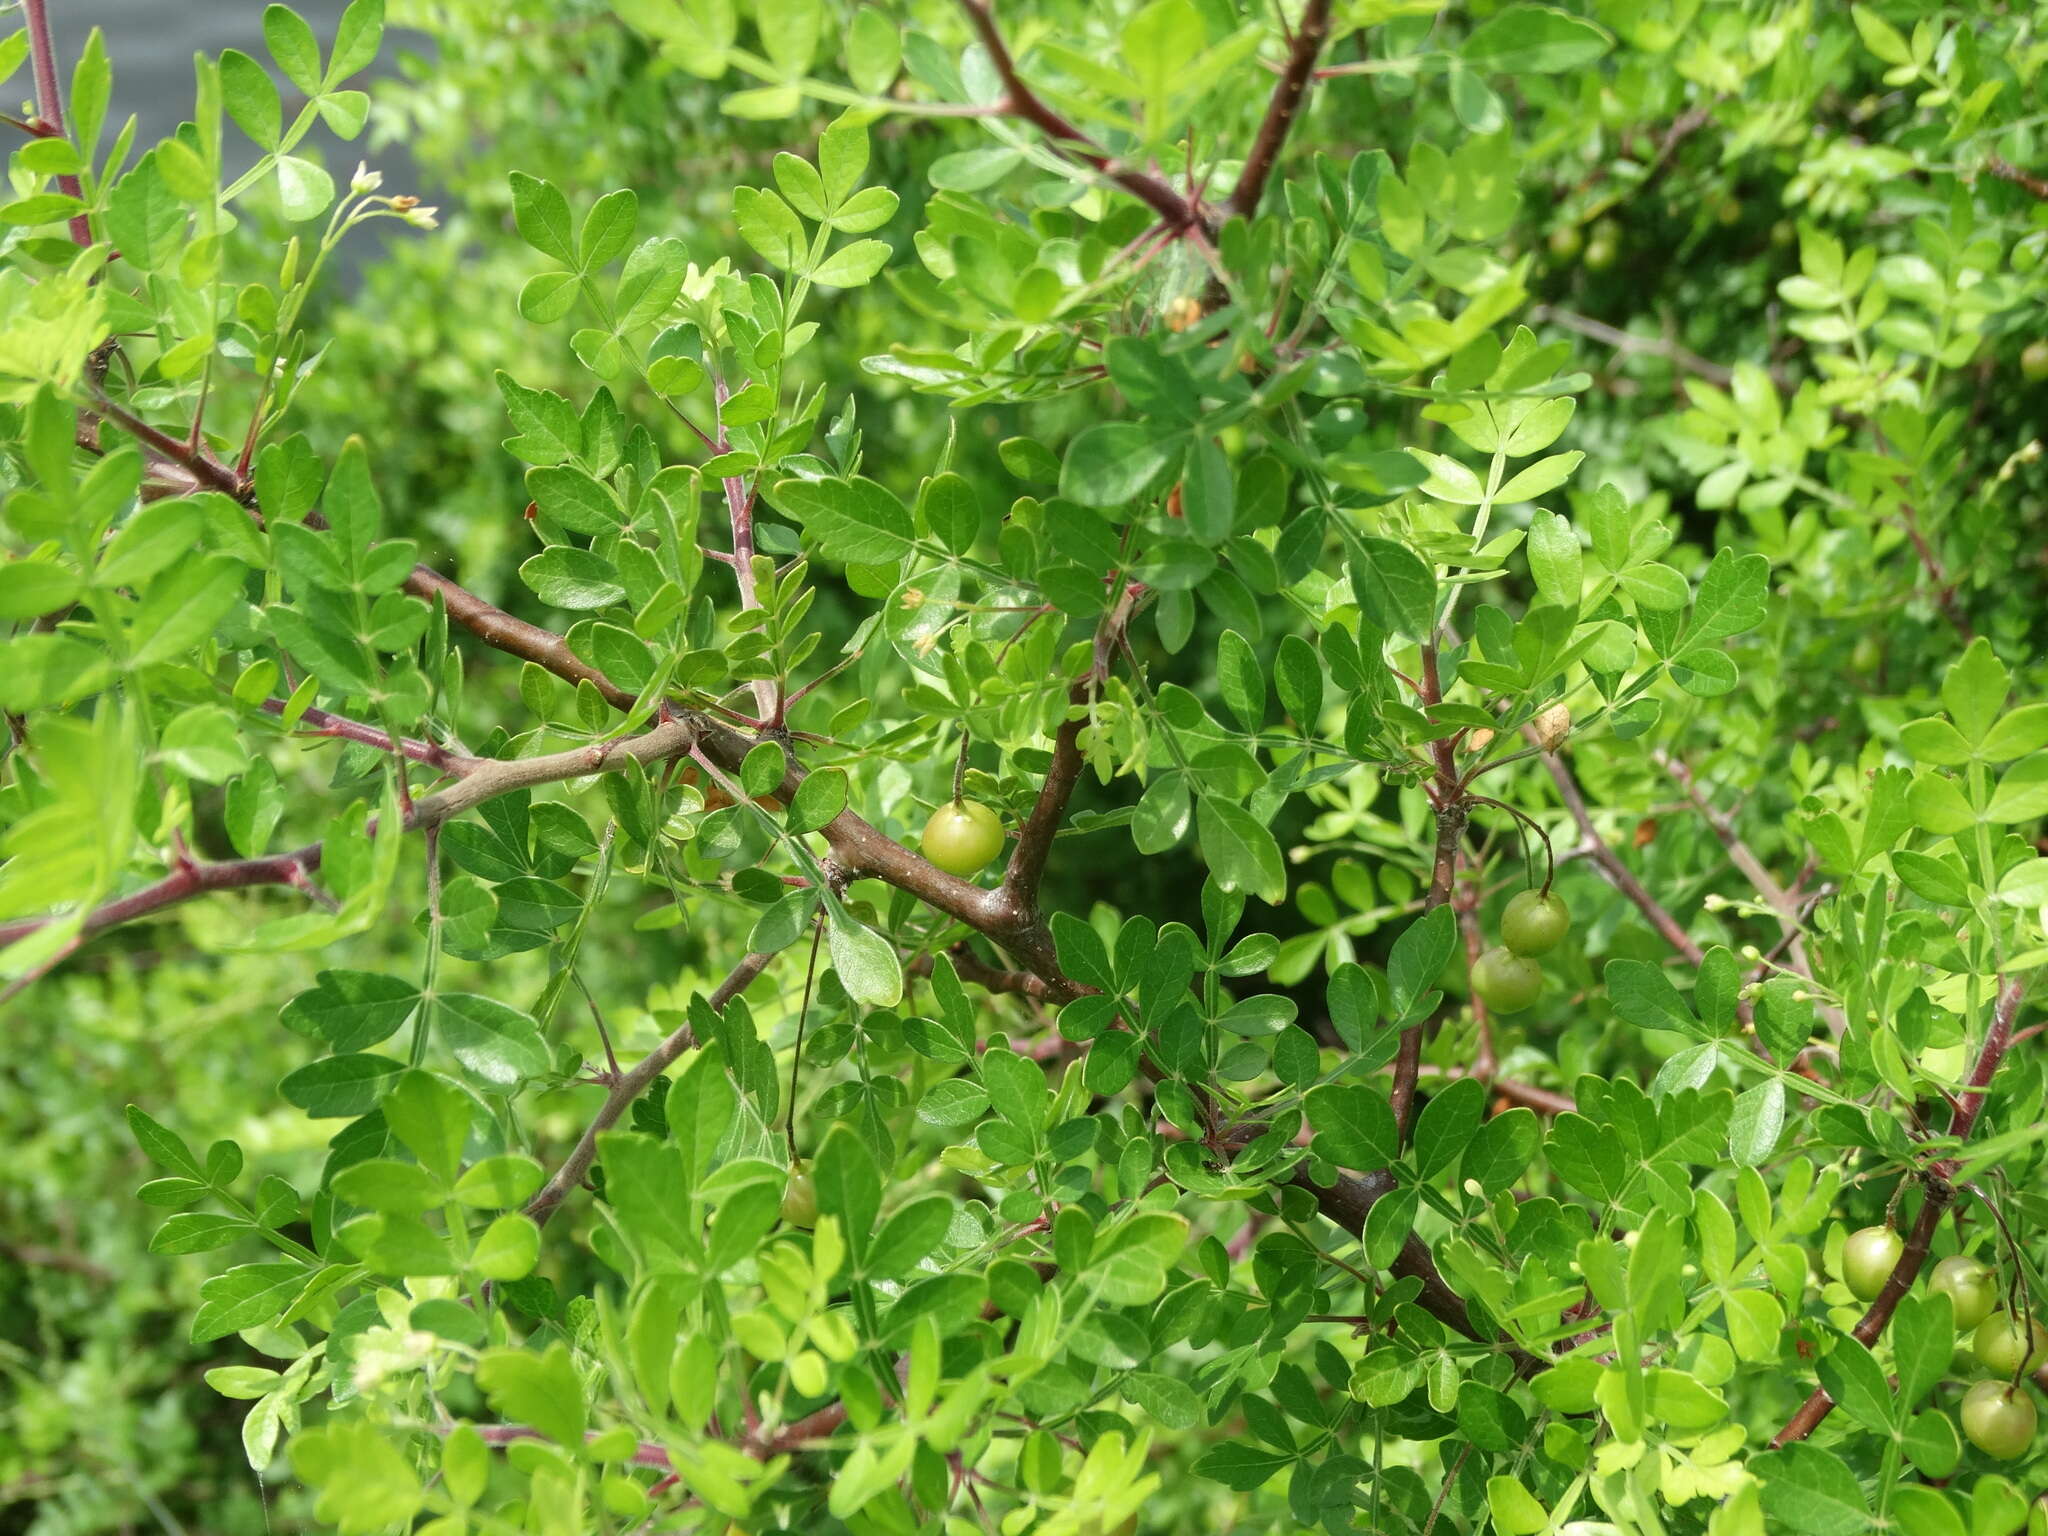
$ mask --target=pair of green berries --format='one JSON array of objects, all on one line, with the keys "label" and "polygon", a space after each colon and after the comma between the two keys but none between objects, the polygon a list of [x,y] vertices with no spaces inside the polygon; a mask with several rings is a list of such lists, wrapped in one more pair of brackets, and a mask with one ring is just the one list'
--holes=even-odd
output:
[{"label": "pair of green berries", "polygon": [[[1998,1289],[1996,1273],[1980,1259],[1958,1255],[1938,1262],[1929,1280],[1929,1291],[1949,1296],[1956,1329],[1972,1332],[1971,1349],[1978,1362],[1997,1378],[1972,1384],[1963,1399],[1960,1415],[1965,1436],[1983,1453],[2001,1460],[2016,1458],[2033,1444],[2038,1414],[2029,1395],[2011,1381],[2018,1373],[2034,1371],[2048,1361],[2048,1332],[2035,1320],[1997,1311]],[[1851,1235],[1844,1243],[1842,1262],[1844,1282],[1859,1301],[1875,1301],[1897,1265],[1905,1244],[1898,1234],[1887,1226],[1870,1226]]]},{"label": "pair of green berries", "polygon": [[1570,913],[1563,900],[1551,892],[1530,889],[1516,894],[1507,904],[1501,921],[1502,944],[1483,952],[1471,967],[1470,978],[1474,992],[1493,1012],[1504,1014],[1520,1011],[1535,1002],[1543,985],[1543,970],[1534,958],[1557,948],[1570,929]]}]

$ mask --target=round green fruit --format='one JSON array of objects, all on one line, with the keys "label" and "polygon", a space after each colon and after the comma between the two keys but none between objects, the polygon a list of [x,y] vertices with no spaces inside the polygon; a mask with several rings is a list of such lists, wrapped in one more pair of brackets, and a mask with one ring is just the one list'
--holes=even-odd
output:
[{"label": "round green fruit", "polygon": [[991,808],[972,800],[954,800],[941,805],[927,823],[921,838],[924,856],[938,868],[964,878],[974,875],[989,863],[1001,849],[1004,839],[1002,824]]},{"label": "round green fruit", "polygon": [[2027,1450],[2033,1442],[2037,1425],[2037,1411],[2027,1392],[2001,1381],[1981,1381],[1972,1386],[1963,1398],[1960,1415],[1964,1434],[1981,1452],[1998,1460],[2012,1460]]},{"label": "round green fruit", "polygon": [[1973,1336],[1972,1349],[1979,1362],[1996,1376],[2011,1377],[2023,1370],[2032,1371],[2048,1360],[2048,1331],[2031,1318],[2025,1319],[2025,1328],[2008,1313],[2000,1312],[1984,1319]]},{"label": "round green fruit", "polygon": [[1597,237],[1585,246],[1582,264],[1587,271],[1604,272],[1613,266],[1618,256],[1618,245],[1611,239]]},{"label": "round green fruit", "polygon": [[2040,381],[2048,378],[2048,339],[2032,341],[2022,352],[2020,361],[2023,374],[2029,381]]},{"label": "round green fruit", "polygon": [[1936,1265],[1929,1282],[1929,1290],[1950,1297],[1955,1325],[1959,1332],[1975,1329],[1990,1315],[1996,1305],[1997,1291],[1994,1271],[1980,1260],[1964,1256],[1953,1256]]},{"label": "round green fruit", "polygon": [[1540,956],[1556,948],[1570,930],[1570,912],[1563,900],[1553,893],[1525,890],[1510,898],[1501,921],[1501,934],[1506,947],[1521,957]]},{"label": "round green fruit", "polygon": [[1905,1244],[1898,1234],[1887,1226],[1871,1226],[1852,1234],[1844,1243],[1842,1254],[1843,1277],[1849,1289],[1860,1300],[1867,1302],[1877,1297],[1896,1266]]},{"label": "round green fruit", "polygon": [[1583,239],[1577,224],[1566,224],[1558,227],[1550,232],[1547,243],[1550,254],[1559,262],[1568,262],[1579,254],[1583,245]]},{"label": "round green fruit", "polygon": [[781,1218],[791,1226],[809,1229],[815,1225],[818,1212],[818,1202],[813,1178],[806,1165],[800,1161],[792,1166],[781,1204]]},{"label": "round green fruit", "polygon": [[1536,962],[1504,946],[1497,946],[1484,952],[1472,966],[1470,976],[1472,989],[1492,1011],[1502,1014],[1517,1012],[1530,1006],[1542,991],[1543,971]]}]

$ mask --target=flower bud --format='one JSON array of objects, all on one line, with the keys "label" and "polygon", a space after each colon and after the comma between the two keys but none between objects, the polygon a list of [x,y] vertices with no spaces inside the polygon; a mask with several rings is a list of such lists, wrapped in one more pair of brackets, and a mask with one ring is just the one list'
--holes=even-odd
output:
[{"label": "flower bud", "polygon": [[360,162],[350,181],[350,192],[358,195],[374,192],[382,186],[383,176],[380,171],[373,171],[368,168],[366,162]]}]

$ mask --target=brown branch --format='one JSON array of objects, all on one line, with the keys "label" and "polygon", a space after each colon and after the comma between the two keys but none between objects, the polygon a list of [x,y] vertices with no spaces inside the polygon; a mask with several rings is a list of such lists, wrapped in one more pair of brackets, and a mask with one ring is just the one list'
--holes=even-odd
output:
[{"label": "brown branch", "polygon": [[1565,807],[1581,831],[1584,850],[1605,877],[1640,910],[1669,945],[1696,967],[1703,958],[1703,951],[1671,914],[1658,903],[1595,829],[1586,801],[1568,766],[1558,754],[1543,752],[1542,756]]},{"label": "brown branch", "polygon": [[[1444,1281],[1425,1242],[1411,1232],[1390,1269],[1398,1277],[1413,1277],[1422,1284],[1417,1304],[1467,1337],[1480,1342],[1493,1342],[1474,1325],[1464,1300]],[[1313,1194],[1323,1215],[1339,1226],[1361,1237],[1371,1208],[1396,1186],[1391,1173],[1379,1172],[1356,1178],[1340,1175],[1335,1185],[1326,1189],[1313,1184],[1305,1166],[1293,1174],[1291,1182]],[[1499,1341],[1519,1375],[1530,1376],[1543,1368],[1545,1363],[1512,1343]]]},{"label": "brown branch", "polygon": [[1900,520],[1912,543],[1922,566],[1933,585],[1935,599],[1938,607],[1966,644],[1975,639],[1975,631],[1956,598],[1955,584],[1947,575],[1941,562],[1921,530],[1916,512],[1911,503],[1902,501],[1900,505]]},{"label": "brown branch", "polygon": [[[437,826],[496,796],[539,785],[623,768],[629,761],[651,764],[687,753],[696,735],[692,722],[668,721],[642,735],[530,759],[478,759],[464,776],[443,790],[417,800],[402,822],[407,831]],[[169,875],[133,893],[98,906],[83,916],[78,933],[83,938],[180,904],[204,893],[266,885],[301,886],[320,865],[325,843],[313,842],[289,853],[211,864],[182,859]],[[62,918],[44,916],[0,924],[0,945],[10,944]]]},{"label": "brown branch", "polygon": [[1732,387],[1733,369],[1709,360],[1672,341],[1641,336],[1593,318],[1548,305],[1536,305],[1529,311],[1528,319],[1533,324],[1552,323],[1601,343],[1619,352],[1665,358],[1682,370],[1707,380],[1724,389]]},{"label": "brown branch", "polygon": [[[1053,990],[1044,978],[1032,972],[1004,969],[986,964],[965,943],[952,946],[946,953],[959,978],[993,993],[1023,996],[1035,1001],[1045,1001]],[[929,976],[934,966],[933,956],[918,957],[907,969],[912,976]]]},{"label": "brown branch", "polygon": [[987,0],[958,0],[1005,88],[1004,111],[1038,128],[1061,149],[1152,207],[1172,231],[1181,232],[1200,226],[1202,220],[1199,210],[1158,177],[1120,167],[1084,132],[1040,98],[1022,78],[998,28]]},{"label": "brown branch", "polygon": [[1097,627],[1090,670],[1069,690],[1069,716],[1056,731],[1052,759],[1035,803],[1017,832],[1017,842],[1000,884],[1001,896],[1021,918],[1035,918],[1038,892],[1053,842],[1084,765],[1078,737],[1089,722],[1089,710],[1111,670],[1115,651],[1124,643],[1129,623],[1150,593],[1142,584],[1130,582]]},{"label": "brown branch", "polygon": [[[1422,916],[1450,902],[1453,893],[1459,857],[1469,815],[1467,792],[1458,777],[1452,745],[1447,738],[1429,744],[1436,769],[1432,795],[1436,803],[1436,838],[1430,886],[1422,907]],[[1412,1118],[1421,1058],[1423,1020],[1404,1028],[1398,1043],[1390,1100],[1400,1144],[1405,1145]],[[1433,640],[1421,646],[1421,678],[1416,690],[1419,702],[1425,710],[1442,702],[1438,652]]]},{"label": "brown branch", "polygon": [[[299,717],[307,735],[347,740],[376,748],[388,754],[395,752],[420,763],[460,776],[483,760],[452,752],[435,744],[408,738],[394,739],[387,733],[365,724],[315,707],[306,707]],[[282,717],[288,705],[287,701],[269,697],[259,707],[266,713]]]},{"label": "brown branch", "polygon": [[[1740,836],[1732,820],[1717,809],[1701,788],[1687,765],[1659,748],[1651,756],[1675,779],[1722,844],[1732,863],[1742,872],[1777,917],[1789,954],[1790,968],[1809,977],[1814,973],[1805,945],[1804,914],[1800,901],[1780,885]],[[1817,1010],[1830,1029],[1838,1036],[1845,1025],[1839,1008],[1821,1003]]]},{"label": "brown branch", "polygon": [[2048,180],[2028,173],[2013,165],[1997,154],[1992,154],[1986,159],[1985,168],[1994,176],[2021,188],[2037,199],[2048,200]]},{"label": "brown branch", "polygon": [[1300,25],[1290,38],[1290,51],[1236,185],[1226,204],[1231,214],[1248,218],[1256,213],[1266,185],[1304,99],[1318,57],[1328,35],[1332,0],[1308,0]]},{"label": "brown branch", "polygon": [[[629,1105],[669,1066],[698,1043],[687,1022],[673,1031],[638,1063],[611,1083],[605,1100],[562,1165],[524,1207],[526,1216],[542,1223],[570,1192],[581,1185],[597,1155],[597,1138],[617,1122]],[[759,952],[747,954],[707,998],[714,1011],[720,1011],[761,973],[774,956]]]},{"label": "brown branch", "polygon": [[[38,132],[44,136],[61,137],[64,133],[64,108],[54,45],[47,14],[47,0],[21,0],[24,23],[28,36],[37,101]],[[89,218],[82,212],[69,218],[71,237],[82,250],[94,243]],[[66,173],[55,177],[58,188],[63,194],[83,200],[83,186],[77,175]],[[88,153],[89,146],[79,145],[81,155]]]},{"label": "brown branch", "polygon": [[[1950,1157],[1935,1162],[1924,1175],[1924,1201],[1899,1258],[1882,1289],[1852,1331],[1852,1336],[1867,1347],[1878,1340],[1927,1258],[1937,1226],[1956,1195],[1951,1180],[1961,1159]],[[1948,1137],[1960,1142],[1968,1139],[1982,1110],[1989,1086],[2011,1042],[2014,1021],[2027,989],[2023,980],[2005,982],[1994,1005],[1991,1022],[1966,1088],[1952,1109]],[[1836,1404],[1824,1387],[1817,1386],[1771,1442],[1773,1449],[1806,1437],[1827,1417]]]}]

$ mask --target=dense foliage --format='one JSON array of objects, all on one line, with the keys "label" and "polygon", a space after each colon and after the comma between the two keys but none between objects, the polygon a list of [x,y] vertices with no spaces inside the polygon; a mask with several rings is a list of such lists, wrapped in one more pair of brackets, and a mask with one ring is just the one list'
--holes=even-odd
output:
[{"label": "dense foliage", "polygon": [[[60,62],[36,0],[0,58],[26,79],[0,225],[1,972],[15,1047],[0,1083],[0,1519],[28,1531],[832,1532],[1433,1531],[2000,1536],[2040,1523],[2047,1075],[2029,983],[2048,956],[2048,702],[2043,702],[2048,183],[2038,107],[2048,46],[2030,9],[1760,0],[1148,0],[417,0],[402,15],[356,0],[329,38],[279,4],[250,16],[250,49],[199,60],[193,119],[162,143],[137,143],[99,41]],[[398,143],[443,203],[425,208],[373,168]],[[322,163],[314,124],[363,147],[362,169]]]}]

